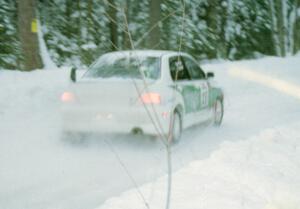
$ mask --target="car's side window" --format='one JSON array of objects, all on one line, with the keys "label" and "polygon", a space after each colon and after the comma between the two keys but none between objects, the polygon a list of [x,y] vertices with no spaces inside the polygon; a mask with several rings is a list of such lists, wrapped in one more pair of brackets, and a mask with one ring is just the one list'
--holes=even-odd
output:
[{"label": "car's side window", "polygon": [[171,57],[169,60],[169,65],[171,77],[172,77],[173,81],[180,80],[190,80],[191,78],[189,73],[183,64],[182,59],[182,57],[178,56],[174,56],[176,57]]},{"label": "car's side window", "polygon": [[205,74],[198,64],[194,62],[195,61],[188,57],[183,57],[184,63],[193,80],[205,79]]}]

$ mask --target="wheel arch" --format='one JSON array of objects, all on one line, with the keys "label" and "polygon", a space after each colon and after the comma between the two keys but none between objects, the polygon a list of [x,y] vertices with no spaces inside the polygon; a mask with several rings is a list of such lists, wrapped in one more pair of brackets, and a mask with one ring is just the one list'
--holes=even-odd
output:
[{"label": "wheel arch", "polygon": [[173,112],[178,112],[180,115],[180,117],[183,117],[184,109],[182,105],[180,104],[178,104],[174,107]]},{"label": "wheel arch", "polygon": [[182,130],[184,126],[183,122],[184,124],[184,109],[183,105],[179,104],[177,104],[174,108],[172,112],[173,113],[177,112],[179,114],[181,126],[181,128]]},{"label": "wheel arch", "polygon": [[224,94],[222,90],[222,89],[214,87],[213,87],[211,91],[210,98],[210,106],[214,105],[215,101],[219,99],[220,99],[223,104],[224,96]]}]

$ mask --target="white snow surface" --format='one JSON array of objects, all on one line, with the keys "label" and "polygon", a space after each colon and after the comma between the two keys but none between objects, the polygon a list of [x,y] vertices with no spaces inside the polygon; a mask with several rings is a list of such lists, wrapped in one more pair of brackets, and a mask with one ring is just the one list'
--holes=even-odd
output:
[{"label": "white snow surface", "polygon": [[[257,135],[245,140],[237,142],[224,142],[219,150],[212,153],[209,159],[196,161],[191,163],[187,166],[174,174],[173,179],[171,204],[171,208],[176,209],[193,209],[198,208],[213,209],[217,208],[228,209],[248,209],[296,209],[300,208],[300,122],[284,126],[266,130]],[[164,177],[152,183],[148,183],[139,189],[147,198],[148,204],[153,208],[164,208],[166,197],[167,179]],[[144,203],[135,189],[133,189],[124,193],[119,197],[109,199],[101,206],[96,209],[119,209],[146,208]]]},{"label": "white snow surface", "polygon": [[43,32],[42,27],[39,20],[38,21],[38,38],[40,51],[40,55],[44,66],[42,67],[45,69],[57,69],[57,67],[56,65],[51,58],[51,57],[48,50],[43,36]]},{"label": "white snow surface", "polygon": [[[165,203],[166,187],[165,181],[166,167],[166,154],[161,142],[142,137],[114,136],[91,137],[81,144],[71,144],[60,139],[61,124],[60,117],[60,97],[69,84],[69,70],[41,70],[26,72],[0,70],[0,208],[11,209],[48,209],[145,208],[126,173],[112,152],[112,146],[139,186],[151,208],[163,208]],[[257,60],[208,64],[203,66],[204,70],[215,72],[215,82],[225,90],[225,117],[221,127],[217,128],[205,125],[186,130],[180,143],[172,147],[173,167],[173,184],[171,208],[228,208],[299,209],[300,155],[299,151],[300,121],[300,99],[289,91],[298,91],[300,84],[300,54],[294,57],[282,58],[269,57]],[[233,73],[242,71],[256,73],[258,77],[263,75],[274,79],[264,79],[275,84],[265,83],[263,79],[258,82]],[[295,88],[286,88],[287,83]]]}]

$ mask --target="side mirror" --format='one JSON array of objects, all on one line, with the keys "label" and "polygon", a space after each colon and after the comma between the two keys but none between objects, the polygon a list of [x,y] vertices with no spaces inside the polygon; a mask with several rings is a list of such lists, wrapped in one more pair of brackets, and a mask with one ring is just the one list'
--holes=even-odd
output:
[{"label": "side mirror", "polygon": [[70,78],[72,82],[76,82],[77,79],[76,76],[77,78],[76,73],[76,69],[74,66],[71,70],[70,74]]},{"label": "side mirror", "polygon": [[214,77],[214,73],[212,72],[208,72],[206,76],[208,79],[211,78],[213,78]]}]

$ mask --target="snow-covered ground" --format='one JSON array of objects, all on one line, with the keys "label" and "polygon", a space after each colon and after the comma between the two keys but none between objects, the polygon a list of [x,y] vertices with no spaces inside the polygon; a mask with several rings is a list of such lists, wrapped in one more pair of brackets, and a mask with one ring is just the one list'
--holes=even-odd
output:
[{"label": "snow-covered ground", "polygon": [[[218,150],[212,153],[208,160],[200,160],[193,162],[173,175],[172,195],[171,202],[171,208],[176,209],[192,209],[199,208],[212,209],[216,208],[229,209],[296,209],[300,209],[300,122],[280,127],[264,130],[256,136],[237,142],[224,142]],[[166,198],[167,179],[164,177],[152,183],[149,183],[140,188],[140,192],[147,197],[146,201],[150,208],[165,208]],[[133,189],[124,193],[119,197],[109,199],[99,209],[117,209],[146,208],[145,203],[136,190]]]},{"label": "snow-covered ground", "polygon": [[[181,142],[172,148],[174,177],[171,208],[259,208],[267,209],[284,208],[299,208],[300,168],[300,99],[296,96],[300,83],[300,56],[283,59],[279,58],[266,58],[254,61],[228,62],[202,66],[207,71],[215,71],[216,81],[224,88],[226,100],[224,124],[219,128],[201,126],[185,131]],[[11,209],[35,209],[44,208],[48,209],[131,208],[144,208],[140,197],[112,151],[112,147],[139,185],[146,184],[140,188],[151,208],[164,208],[166,188],[164,175],[166,171],[165,151],[160,143],[151,139],[125,136],[109,136],[101,138],[90,138],[85,143],[74,145],[60,141],[60,128],[60,96],[68,84],[68,72],[63,70],[25,72],[0,71],[0,208]],[[252,79],[242,75],[240,71],[255,73]],[[288,90],[281,91],[281,87]]]}]

